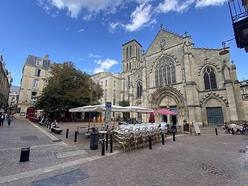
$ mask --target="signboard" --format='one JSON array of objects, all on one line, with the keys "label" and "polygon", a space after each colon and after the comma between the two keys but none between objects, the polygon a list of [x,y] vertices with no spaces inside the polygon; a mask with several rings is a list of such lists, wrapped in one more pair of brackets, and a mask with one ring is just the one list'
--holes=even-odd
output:
[{"label": "signboard", "polygon": [[105,105],[106,110],[105,115],[105,121],[107,124],[111,122],[111,109],[112,105],[111,102],[106,102]]},{"label": "signboard", "polygon": [[194,129],[197,135],[200,135],[200,131],[199,124],[195,122],[193,123]]}]

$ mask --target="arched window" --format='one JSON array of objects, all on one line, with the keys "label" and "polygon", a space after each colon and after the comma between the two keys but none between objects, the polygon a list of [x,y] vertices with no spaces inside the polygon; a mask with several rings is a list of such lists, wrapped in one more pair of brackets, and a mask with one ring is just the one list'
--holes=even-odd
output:
[{"label": "arched window", "polygon": [[136,91],[137,89],[136,96],[137,98],[141,98],[142,94],[142,83],[139,81],[137,84],[137,87]]},{"label": "arched window", "polygon": [[155,87],[168,85],[176,83],[176,76],[175,65],[173,61],[167,57],[162,57],[159,61],[157,65],[156,64],[155,73],[155,84],[157,86]]},{"label": "arched window", "polygon": [[216,79],[214,69],[212,67],[208,66],[204,69],[203,74],[204,81],[205,89],[205,90],[209,90],[216,89],[217,87]]},{"label": "arched window", "polygon": [[128,59],[128,46],[126,49],[126,59]]}]

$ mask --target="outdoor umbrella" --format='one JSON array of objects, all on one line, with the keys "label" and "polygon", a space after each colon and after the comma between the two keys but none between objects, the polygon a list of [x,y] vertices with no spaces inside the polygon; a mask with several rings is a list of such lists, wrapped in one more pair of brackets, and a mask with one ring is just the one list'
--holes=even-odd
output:
[{"label": "outdoor umbrella", "polygon": [[169,115],[176,115],[178,114],[174,111],[172,111],[168,109],[164,108],[161,108],[154,111],[155,114]]}]

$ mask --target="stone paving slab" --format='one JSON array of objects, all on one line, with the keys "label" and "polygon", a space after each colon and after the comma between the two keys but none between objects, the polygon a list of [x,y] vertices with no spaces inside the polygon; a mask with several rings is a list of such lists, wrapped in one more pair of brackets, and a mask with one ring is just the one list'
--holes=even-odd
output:
[{"label": "stone paving slab", "polygon": [[47,178],[36,181],[35,181],[30,185],[35,186],[47,186],[51,185],[56,186],[63,186],[73,184],[79,181],[86,180],[84,179],[88,178],[88,175],[86,171],[82,171],[81,169],[77,169],[61,174]]},{"label": "stone paving slab", "polygon": [[[13,186],[17,185],[22,186],[31,185],[37,183],[53,184],[52,178],[58,178],[64,174],[68,175],[70,185],[129,185],[142,185],[146,186],[157,185],[179,185],[190,186],[199,185],[203,186],[208,185],[236,185],[241,185],[247,181],[246,177],[245,162],[246,153],[242,150],[247,147],[248,136],[242,136],[222,134],[217,136],[212,134],[212,130],[205,130],[201,136],[182,135],[181,137],[177,137],[174,143],[169,137],[164,145],[158,144],[153,146],[152,151],[146,148],[124,153],[120,153],[116,151],[112,154],[107,153],[106,156],[100,156],[100,148],[95,151],[89,150],[89,140],[82,135],[78,142],[72,143],[73,135],[70,139],[66,139],[67,145],[54,145],[48,146],[45,142],[41,148],[37,146],[32,151],[34,159],[28,162],[22,164],[18,163],[14,164],[15,155],[10,155],[18,150],[14,147],[9,151],[0,151],[4,153],[3,157],[11,156],[12,164],[5,164],[7,174],[0,171],[0,185]],[[88,178],[70,183],[74,170],[81,171],[87,173]],[[63,135],[55,135],[56,138],[64,140],[65,134]],[[71,125],[72,135],[74,130],[75,125]],[[59,154],[65,157],[59,158],[55,154]],[[0,163],[3,163],[4,159],[0,157]],[[54,144],[50,138],[49,143]],[[85,155],[79,152],[87,152]],[[47,128],[43,130],[50,132]],[[10,172],[8,174],[8,167]]]}]

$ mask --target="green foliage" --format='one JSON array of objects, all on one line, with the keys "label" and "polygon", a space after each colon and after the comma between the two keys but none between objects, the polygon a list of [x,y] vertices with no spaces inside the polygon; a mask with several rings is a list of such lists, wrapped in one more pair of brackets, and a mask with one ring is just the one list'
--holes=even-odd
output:
[{"label": "green foliage", "polygon": [[[119,101],[119,105],[125,107],[126,106],[130,106],[130,105],[129,101],[123,100],[121,101]],[[130,118],[130,113],[128,112],[123,112],[123,119],[126,120]]]},{"label": "green foliage", "polygon": [[44,89],[36,104],[36,108],[41,109],[48,113],[59,113],[67,110],[71,108],[76,107],[87,105],[93,102],[97,102],[101,98],[103,94],[103,90],[101,89],[100,85],[95,83],[91,80],[89,75],[79,70],[75,69],[74,64],[70,62],[68,62],[61,64],[54,64],[51,68],[51,75],[48,79],[47,85]]},{"label": "green foliage", "polygon": [[125,106],[130,106],[130,105],[129,101],[123,100],[121,101],[119,101],[119,105],[124,107]]}]

